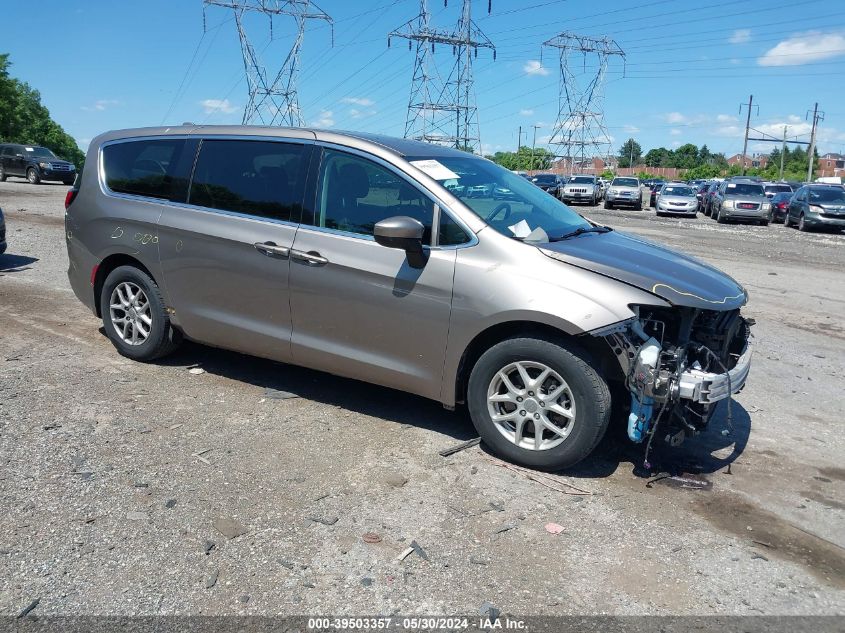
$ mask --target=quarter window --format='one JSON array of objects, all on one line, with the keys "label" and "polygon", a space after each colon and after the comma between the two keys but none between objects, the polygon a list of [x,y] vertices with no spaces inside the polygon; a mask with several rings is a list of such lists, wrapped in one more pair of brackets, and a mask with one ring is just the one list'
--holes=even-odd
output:
[{"label": "quarter window", "polygon": [[470,238],[462,227],[448,214],[441,210],[440,215],[438,238],[438,245],[445,246],[459,245],[468,242]]},{"label": "quarter window", "polygon": [[434,203],[417,189],[395,173],[366,159],[332,150],[325,150],[319,174],[319,188],[316,211],[312,217],[303,218],[303,223],[365,235],[373,235],[375,223],[394,216],[409,216],[421,222],[425,228],[423,243],[430,244]]},{"label": "quarter window", "polygon": [[190,204],[221,210],[238,212],[272,219],[288,221],[299,221],[302,193],[307,166],[305,146],[299,144],[270,141],[203,140],[194,172],[189,199]]},{"label": "quarter window", "polygon": [[114,192],[138,195],[180,202],[184,202],[186,198],[191,157],[187,156],[188,146],[196,147],[183,139],[159,139],[121,142],[105,146],[103,150],[104,172],[107,187]]}]

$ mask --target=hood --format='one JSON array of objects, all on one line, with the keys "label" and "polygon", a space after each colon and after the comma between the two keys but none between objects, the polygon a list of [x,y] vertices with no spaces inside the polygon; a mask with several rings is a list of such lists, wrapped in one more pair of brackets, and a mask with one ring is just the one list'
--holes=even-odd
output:
[{"label": "hood", "polygon": [[545,254],[560,261],[624,282],[661,297],[673,305],[712,310],[731,310],[746,304],[747,294],[742,286],[728,275],[713,267],[692,257],[628,234],[613,231],[608,233],[590,233],[562,241],[545,244],[540,248]]}]

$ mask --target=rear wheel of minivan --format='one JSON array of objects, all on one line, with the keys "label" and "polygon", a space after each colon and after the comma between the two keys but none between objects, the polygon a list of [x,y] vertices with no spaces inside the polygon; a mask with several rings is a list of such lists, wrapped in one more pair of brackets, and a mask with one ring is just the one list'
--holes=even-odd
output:
[{"label": "rear wheel of minivan", "polygon": [[109,273],[103,285],[100,297],[101,310],[105,332],[113,344],[121,354],[138,361],[149,361],[171,353],[178,345],[182,337],[172,326],[157,284],[147,273],[132,266],[121,266]]},{"label": "rear wheel of minivan", "polygon": [[547,470],[556,470],[573,466],[591,453],[605,433],[611,412],[611,399],[607,383],[593,365],[586,354],[570,343],[562,340],[530,337],[520,337],[505,340],[488,349],[477,361],[471,372],[467,396],[468,406],[473,423],[486,444],[502,457],[527,466]]}]

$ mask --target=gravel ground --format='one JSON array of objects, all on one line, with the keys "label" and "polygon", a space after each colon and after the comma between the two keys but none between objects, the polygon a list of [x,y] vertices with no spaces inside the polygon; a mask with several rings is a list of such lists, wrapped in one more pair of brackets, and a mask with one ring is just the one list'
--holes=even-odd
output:
[{"label": "gravel ground", "polygon": [[[67,283],[63,223],[64,186],[0,182],[0,203],[7,216],[9,251],[0,258],[0,493],[0,615],[14,615],[39,598],[35,614],[471,614],[487,603],[510,614],[845,614],[845,476],[842,428],[845,406],[841,386],[845,373],[845,235],[805,234],[781,227],[720,226],[707,219],[655,219],[653,212],[584,210],[597,220],[691,252],[729,272],[749,289],[757,350],[750,382],[733,404],[733,433],[726,438],[724,406],[706,435],[674,450],[661,448],[653,461],[677,477],[645,477],[640,450],[605,440],[601,455],[557,480],[593,494],[566,494],[499,465],[478,446],[443,459],[437,452],[475,436],[465,412],[446,412],[436,403],[370,385],[192,344],[157,364],[136,364],[118,355],[100,329],[101,325],[74,297]],[[564,527],[557,536],[543,529],[551,521]],[[399,563],[396,557],[411,545],[416,550]],[[378,534],[376,544],[364,541],[365,533]],[[280,400],[278,390],[299,396]]]}]

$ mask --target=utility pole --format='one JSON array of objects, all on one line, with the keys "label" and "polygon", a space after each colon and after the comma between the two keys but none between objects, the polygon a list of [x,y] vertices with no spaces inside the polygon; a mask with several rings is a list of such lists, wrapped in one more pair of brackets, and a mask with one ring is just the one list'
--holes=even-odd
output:
[{"label": "utility pole", "polygon": [[[302,127],[303,121],[298,99],[297,84],[300,56],[307,21],[311,19],[321,19],[333,26],[332,18],[310,0],[203,0],[203,16],[205,24],[205,12],[207,5],[232,9],[239,37],[249,92],[249,100],[242,119],[243,124],[285,125],[293,127]],[[263,14],[268,18],[271,42],[273,38],[273,19],[282,16],[292,17],[296,22],[297,30],[290,49],[276,75],[268,75],[266,66],[261,62],[247,35],[244,19],[249,12]]]},{"label": "utility pole", "polygon": [[533,137],[531,155],[531,164],[532,168],[534,167],[535,159],[536,136],[536,132],[538,128],[543,126],[537,125],[533,125]]},{"label": "utility pole", "polygon": [[818,112],[818,103],[816,102],[814,106],[810,143],[808,151],[808,163],[807,182],[812,182],[812,176],[814,163],[815,145],[818,123],[820,120],[824,120],[824,113]]},{"label": "utility pole", "polygon": [[779,180],[783,181],[784,165],[784,157],[786,146],[787,125],[783,127],[783,139],[781,151],[780,159]]},{"label": "utility pole", "polygon": [[[747,117],[744,140],[744,143],[742,155],[742,175],[746,175],[747,166],[746,165],[747,149],[749,137],[751,111],[753,103],[753,95],[750,95],[748,104],[747,105]],[[741,114],[742,105],[740,105],[740,112]],[[758,107],[758,113],[759,111],[759,105]]]},{"label": "utility pole", "polygon": [[518,139],[516,152],[517,168],[518,170],[522,166],[520,162],[520,156],[519,152],[521,144],[522,131],[522,127],[520,124],[518,134]]},{"label": "utility pole", "polygon": [[629,163],[629,168],[631,168],[633,175],[633,143],[634,141],[632,137],[629,141],[630,154]]}]

